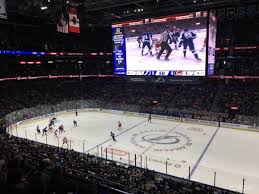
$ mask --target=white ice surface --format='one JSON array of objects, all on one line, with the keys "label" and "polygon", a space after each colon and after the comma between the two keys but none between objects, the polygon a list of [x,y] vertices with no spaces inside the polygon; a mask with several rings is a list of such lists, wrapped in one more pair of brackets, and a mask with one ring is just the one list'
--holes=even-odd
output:
[{"label": "white ice surface", "polygon": [[[169,61],[164,60],[165,54],[161,55],[161,60],[157,60],[156,57],[157,55],[152,56],[148,54],[149,55],[143,56],[141,54],[141,48],[138,47],[138,42],[134,39],[126,40],[126,51],[127,71],[134,71],[139,70],[137,71],[154,70],[168,70],[172,71],[179,70],[199,70],[204,71],[206,64],[206,51],[199,51],[202,49],[205,37],[206,37],[206,30],[202,30],[197,33],[197,37],[194,41],[195,48],[199,56],[202,61],[197,61],[188,47],[187,50],[187,55],[184,59],[183,52],[183,47],[179,48],[178,50],[173,50],[169,58]],[[174,42],[170,46],[174,49]],[[147,50],[147,46],[144,51],[145,54]]]}]

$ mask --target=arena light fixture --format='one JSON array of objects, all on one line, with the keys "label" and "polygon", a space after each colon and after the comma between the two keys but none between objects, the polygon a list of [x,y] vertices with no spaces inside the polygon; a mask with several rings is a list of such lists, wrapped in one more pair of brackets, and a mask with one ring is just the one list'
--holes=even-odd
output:
[{"label": "arena light fixture", "polygon": [[22,64],[26,64],[26,61],[21,61],[18,63]]},{"label": "arena light fixture", "polygon": [[47,10],[49,8],[46,6],[41,6],[41,10]]}]

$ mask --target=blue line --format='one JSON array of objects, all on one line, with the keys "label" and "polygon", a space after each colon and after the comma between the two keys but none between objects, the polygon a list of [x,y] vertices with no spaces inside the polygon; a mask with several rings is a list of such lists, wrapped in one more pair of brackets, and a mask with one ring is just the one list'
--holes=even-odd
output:
[{"label": "blue line", "polygon": [[198,166],[204,156],[210,145],[216,135],[220,128],[218,127],[209,141],[204,149],[202,153],[198,159],[196,163],[192,169],[190,173],[190,178],[189,175],[187,177],[191,179],[191,178],[194,173],[194,172]]}]

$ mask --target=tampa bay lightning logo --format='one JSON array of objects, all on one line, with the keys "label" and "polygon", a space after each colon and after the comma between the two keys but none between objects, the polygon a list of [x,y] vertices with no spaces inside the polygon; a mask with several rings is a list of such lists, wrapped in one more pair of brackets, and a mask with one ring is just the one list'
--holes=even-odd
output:
[{"label": "tampa bay lightning logo", "polygon": [[149,135],[147,135],[142,137],[142,140],[148,142],[148,143],[161,144],[176,144],[180,142],[180,137],[178,136],[167,135],[163,136]]},{"label": "tampa bay lightning logo", "polygon": [[153,151],[175,151],[185,149],[192,145],[192,140],[186,135],[180,132],[175,131],[171,131],[160,129],[156,130],[146,130],[132,135],[131,139],[131,143],[140,148],[144,149],[148,148],[152,150]]},{"label": "tampa bay lightning logo", "polygon": [[187,32],[185,32],[184,35],[186,39],[195,39],[196,37],[196,35],[189,31]]},{"label": "tampa bay lightning logo", "polygon": [[192,38],[192,36],[191,32],[185,32],[184,35],[187,39],[190,38]]}]

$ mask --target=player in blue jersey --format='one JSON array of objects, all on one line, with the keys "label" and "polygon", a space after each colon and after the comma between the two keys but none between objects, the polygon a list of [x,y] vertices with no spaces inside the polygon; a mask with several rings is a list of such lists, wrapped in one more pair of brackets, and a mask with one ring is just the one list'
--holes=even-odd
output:
[{"label": "player in blue jersey", "polygon": [[201,61],[201,60],[198,55],[195,49],[194,40],[195,38],[196,40],[197,35],[189,30],[190,29],[184,29],[184,30],[181,37],[181,41],[179,45],[180,48],[183,44],[183,52],[185,58],[186,56],[187,48],[188,46],[191,52],[192,52],[196,59],[196,60]]},{"label": "player in blue jersey", "polygon": [[178,40],[180,36],[180,32],[178,30],[176,26],[173,26],[173,29],[171,37],[172,35],[172,43],[176,44],[175,45],[175,50],[178,50]]},{"label": "player in blue jersey", "polygon": [[[146,33],[143,34],[142,39],[143,44],[142,45],[142,56],[147,55],[149,52],[151,56],[153,56],[152,52],[151,48],[152,50],[151,43],[152,39],[152,35],[151,34],[146,32]],[[144,48],[147,47],[148,47],[148,51],[145,55],[144,52]]]}]

